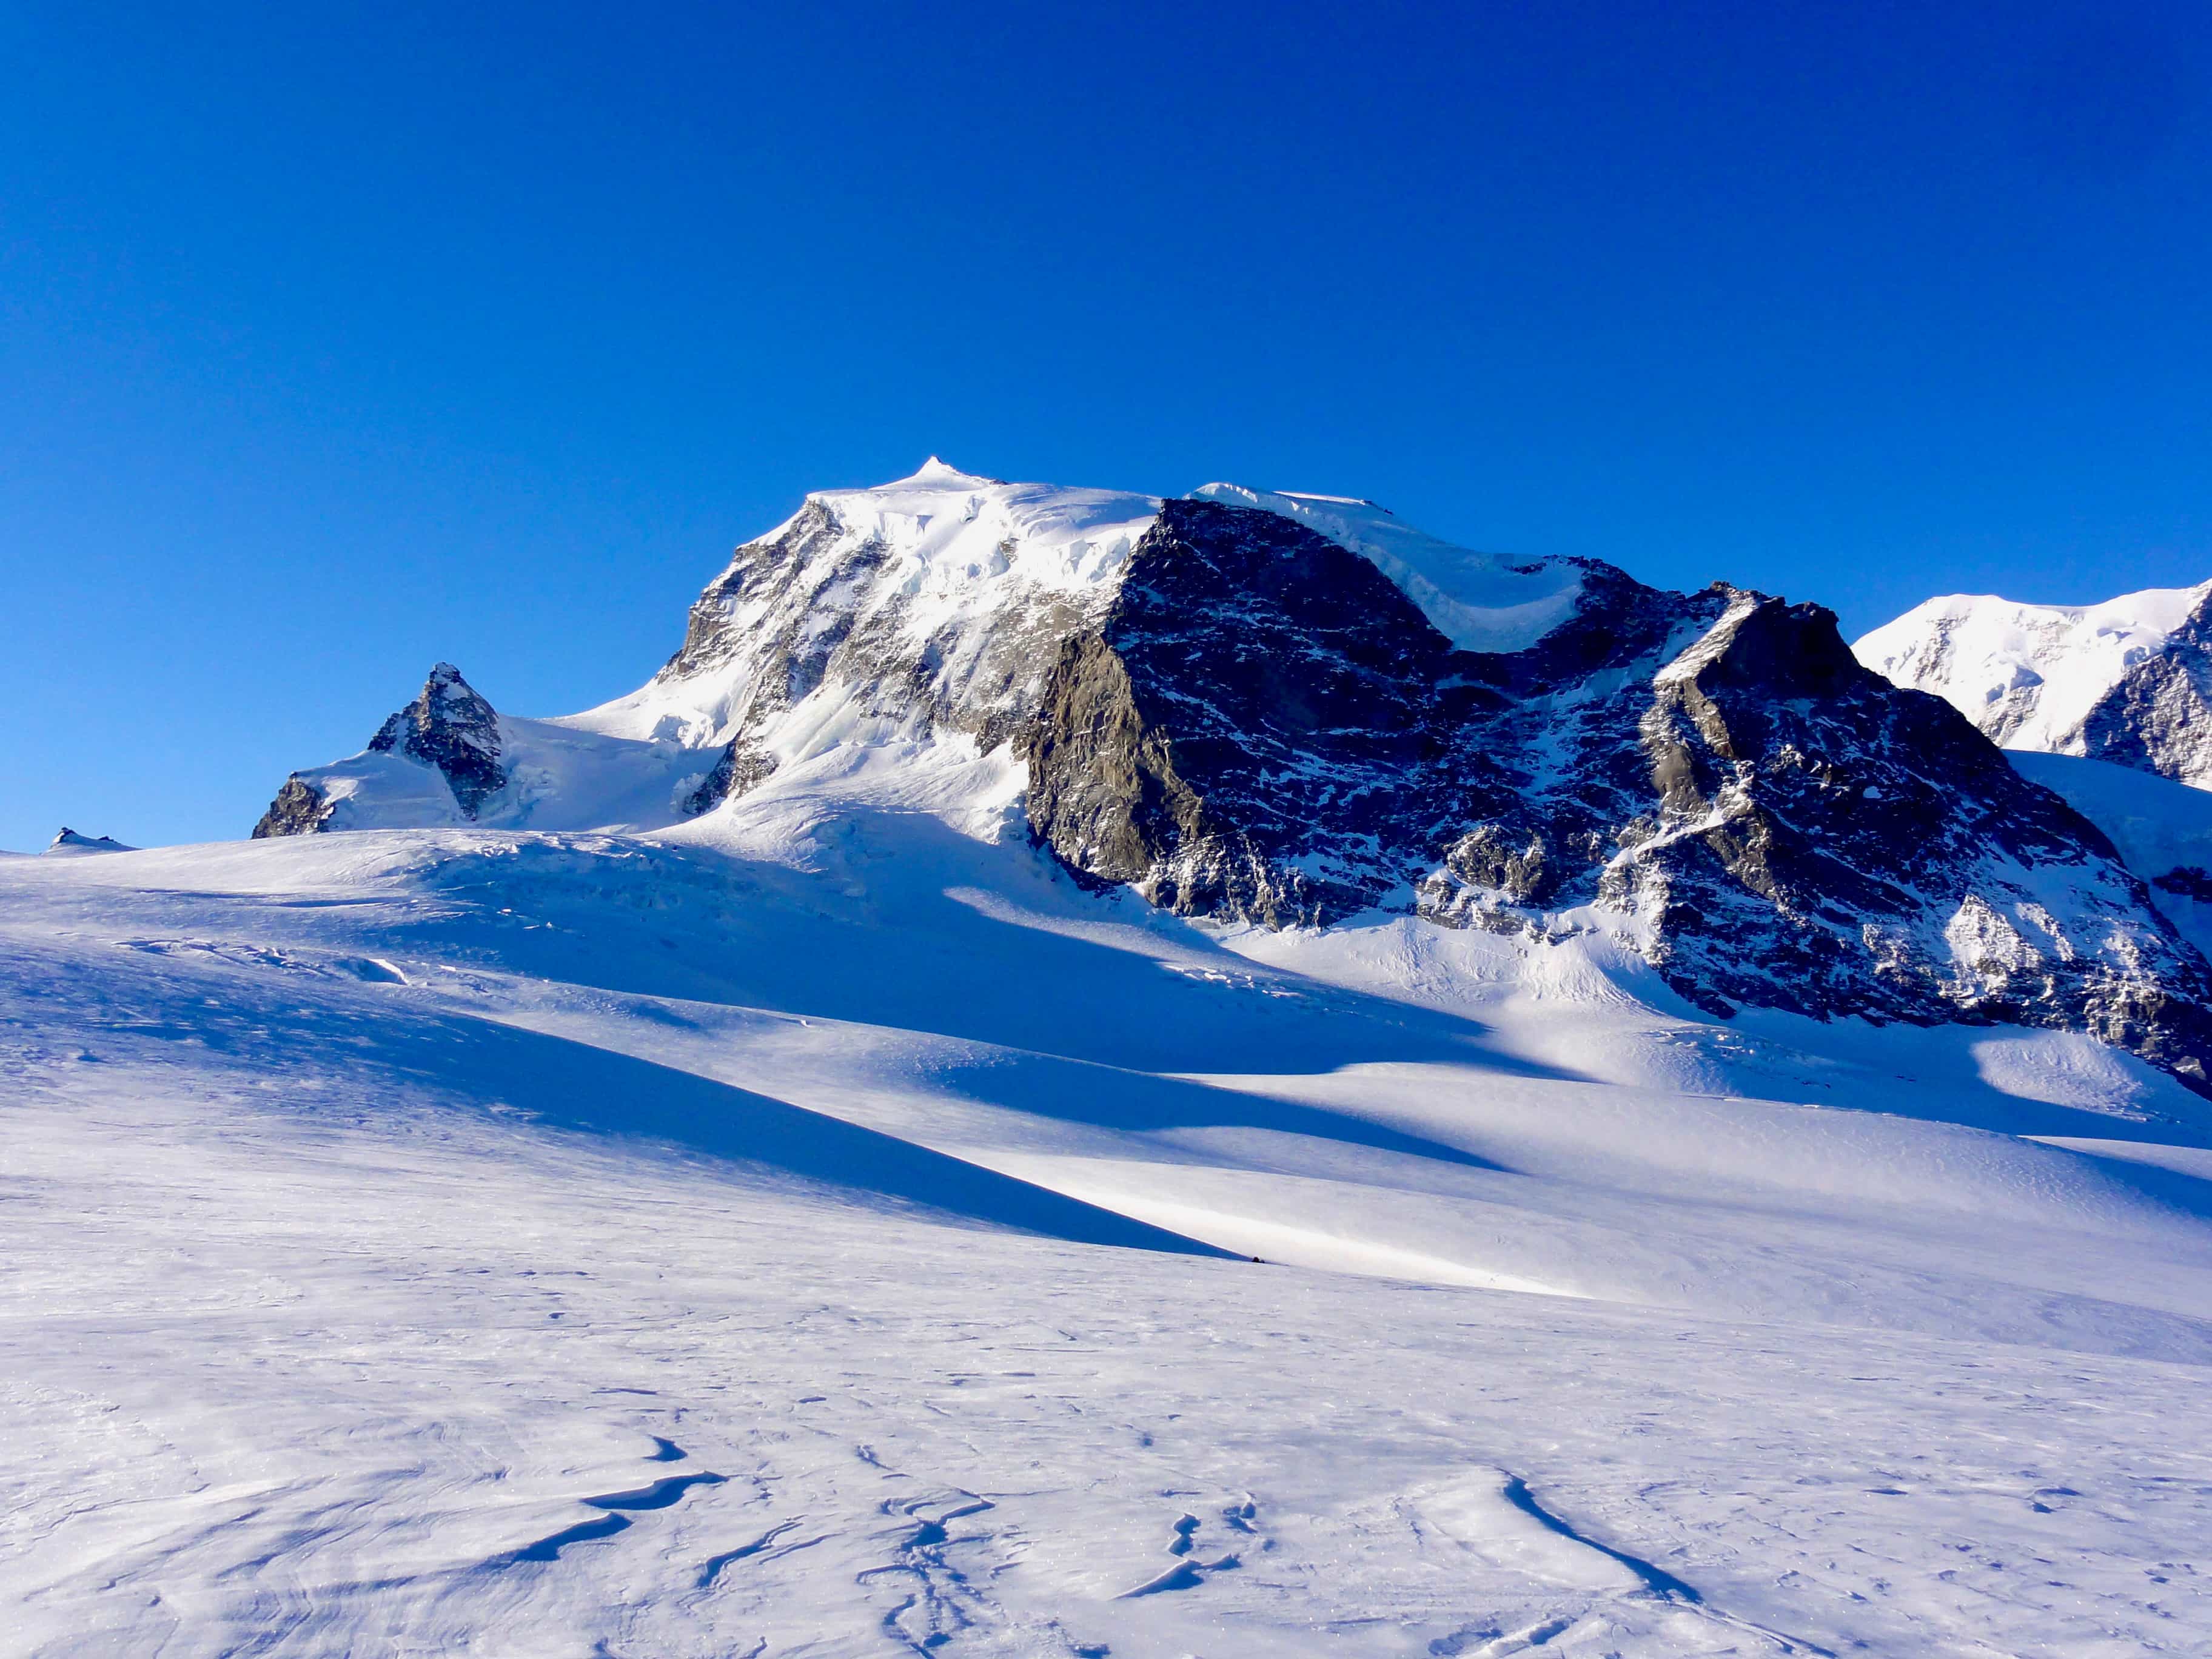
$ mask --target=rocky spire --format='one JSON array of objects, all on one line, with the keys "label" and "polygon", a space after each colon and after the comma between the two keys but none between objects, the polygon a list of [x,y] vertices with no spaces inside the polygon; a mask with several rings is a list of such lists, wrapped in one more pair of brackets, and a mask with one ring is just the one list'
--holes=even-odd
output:
[{"label": "rocky spire", "polygon": [[436,768],[444,775],[463,815],[473,818],[483,801],[505,787],[507,778],[500,764],[501,740],[496,714],[488,702],[468,684],[453,664],[441,662],[433,667],[417,699],[391,716],[369,743],[370,751],[399,752]]}]

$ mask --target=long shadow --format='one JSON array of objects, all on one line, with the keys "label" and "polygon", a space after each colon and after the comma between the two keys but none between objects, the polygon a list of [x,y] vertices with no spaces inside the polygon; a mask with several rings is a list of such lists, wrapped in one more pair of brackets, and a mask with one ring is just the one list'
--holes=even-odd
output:
[{"label": "long shadow", "polygon": [[2212,1220],[2212,1179],[2123,1158],[2113,1157],[2074,1146],[2052,1148],[2086,1160],[2106,1178],[2127,1186],[2147,1197],[2203,1219]]},{"label": "long shadow", "polygon": [[696,1074],[537,1032],[466,1020],[439,1021],[434,1036],[379,1042],[393,1065],[474,1094],[512,1100],[550,1126],[673,1142],[717,1158],[757,1164],[813,1181],[975,1220],[1079,1243],[1218,1256],[1227,1252],[905,1140]]},{"label": "long shadow", "polygon": [[1372,1060],[1474,1064],[1516,1075],[1586,1081],[1577,1073],[1502,1056],[1481,1046],[1485,1030],[1473,1020],[1271,971],[1179,927],[1173,943],[1199,969],[1179,969],[1139,952],[988,915],[947,894],[968,886],[1010,893],[1050,916],[1131,927],[1156,920],[1133,899],[1116,904],[1079,890],[1030,848],[980,844],[927,817],[902,818],[881,838],[899,851],[871,861],[883,890],[856,901],[837,894],[836,878],[809,876],[698,848],[634,843],[635,862],[624,872],[562,848],[527,847],[495,859],[458,859],[434,872],[440,896],[469,902],[471,915],[403,921],[384,931],[392,951],[455,960],[473,957],[545,978],[628,993],[751,1006],[952,1036],[1141,1072],[1318,1073]]},{"label": "long shadow", "polygon": [[1253,1129],[1310,1137],[1485,1170],[1503,1171],[1505,1166],[1449,1145],[1336,1111],[1155,1074],[1039,1054],[1024,1054],[933,1071],[932,1080],[966,1098],[1065,1121],[1141,1133],[1195,1128]]},{"label": "long shadow", "polygon": [[1519,1475],[1509,1475],[1501,1492],[1505,1501],[1544,1529],[1614,1561],[1642,1582],[1647,1591],[1665,1598],[1692,1605],[1701,1605],[1704,1598],[1692,1586],[1648,1560],[1613,1548],[1579,1531],[1541,1505]]},{"label": "long shadow", "polygon": [[[195,998],[191,1017],[129,1022],[135,1042],[191,1041],[200,1053],[228,1056],[275,1079],[305,1066],[356,1079],[372,1095],[398,1079],[420,1082],[447,1099],[518,1108],[538,1125],[659,1141],[902,1206],[1073,1242],[1216,1257],[1231,1253],[896,1138],[719,1081],[548,1034],[459,1016],[428,1014],[363,1000],[374,993],[337,986],[319,1005],[301,1006],[302,984],[274,982],[224,964],[181,975],[119,951],[99,965],[107,1006],[120,1012],[139,1000],[147,1012],[176,1011],[178,986],[225,992],[218,1013]],[[155,994],[138,1000],[124,983],[137,969]]]}]

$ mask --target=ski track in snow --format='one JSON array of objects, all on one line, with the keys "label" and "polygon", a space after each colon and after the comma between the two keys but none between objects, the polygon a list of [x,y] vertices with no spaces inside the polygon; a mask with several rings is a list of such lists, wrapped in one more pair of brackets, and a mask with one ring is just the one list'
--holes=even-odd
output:
[{"label": "ski track in snow", "polygon": [[840,868],[816,875],[619,839],[430,832],[131,854],[0,869],[0,1583],[9,1650],[29,1654],[1038,1655],[2082,1655],[2202,1652],[2211,1625],[2212,1462],[2191,1434],[2212,1355],[2212,1184],[2194,1105],[2124,1066],[2090,1073],[2027,1048],[1992,1071],[1981,1032],[1873,1033],[1768,1018],[1723,1032],[1589,987],[1531,998],[1528,977],[1443,969],[1419,952],[1508,948],[1393,930],[1241,939],[1076,893],[1019,848],[987,848],[905,819],[856,831]]}]

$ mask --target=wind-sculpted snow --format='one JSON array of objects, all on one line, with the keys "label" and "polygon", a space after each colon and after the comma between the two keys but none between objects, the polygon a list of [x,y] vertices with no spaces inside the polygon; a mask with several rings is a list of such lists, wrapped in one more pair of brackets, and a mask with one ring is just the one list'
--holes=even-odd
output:
[{"label": "wind-sculpted snow", "polygon": [[1397,918],[1316,932],[1229,929],[1078,886],[1018,836],[993,844],[896,804],[845,812],[842,834],[773,860],[637,838],[459,829],[317,836],[0,866],[0,1033],[9,1271],[0,1285],[0,1593],[13,1650],[33,1655],[424,1652],[1055,1655],[1751,1654],[2191,1652],[2212,1612],[2197,1560],[2212,1543],[2212,1462],[2184,1435],[2212,1359],[2212,1118],[2160,1073],[2063,1034],[1666,1013],[1601,934],[1557,942]]},{"label": "wind-sculpted snow", "polygon": [[2212,583],[2186,589],[2148,590],[2083,608],[2032,605],[1988,596],[1954,595],[1929,600],[1861,639],[1854,648],[1862,661],[1895,682],[1942,696],[1995,741],[2008,748],[2085,757],[2150,771],[2195,786],[2212,787]]},{"label": "wind-sculpted snow", "polygon": [[916,808],[989,840],[1018,821],[1082,881],[1133,889],[1173,913],[1278,927],[1336,927],[1374,911],[1547,939],[1601,933],[1628,945],[1679,995],[1718,1016],[1756,1007],[1917,1024],[1996,1021],[2091,1034],[2203,1087],[2212,1060],[2212,970],[2094,826],[2015,774],[1963,720],[1856,665],[1826,612],[1718,586],[1697,595],[1660,592],[1595,560],[1507,561],[1437,543],[1370,502],[1212,484],[1184,501],[995,481],[933,463],[877,489],[820,491],[771,534],[743,546],[693,606],[682,646],[650,684],[605,707],[552,722],[500,716],[447,665],[361,757],[292,777],[257,834],[431,825],[660,832],[755,851],[776,836],[826,842],[891,772]]}]

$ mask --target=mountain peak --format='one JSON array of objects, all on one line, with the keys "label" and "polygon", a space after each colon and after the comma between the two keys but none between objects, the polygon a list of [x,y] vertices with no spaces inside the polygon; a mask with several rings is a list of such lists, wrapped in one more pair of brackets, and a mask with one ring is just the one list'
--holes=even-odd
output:
[{"label": "mountain peak", "polygon": [[793,836],[791,811],[826,824],[824,802],[896,799],[988,840],[1024,818],[1032,841],[1079,885],[1127,888],[1160,908],[1233,924],[1327,927],[1384,915],[1536,941],[1601,933],[1689,1003],[1721,1015],[1747,1007],[1919,1023],[1997,1020],[2103,1035],[2212,1094],[2212,974],[2094,826],[2021,779],[1966,720],[1856,666],[1827,611],[1731,588],[1663,593],[1597,560],[1486,554],[1424,534],[1367,499],[1209,484],[1184,499],[981,478],[934,459],[905,481],[815,493],[782,526],[741,545],[691,608],[683,646],[649,685],[602,708],[549,722],[502,718],[447,664],[357,757],[288,781],[260,834],[410,825],[671,830],[712,817],[702,837]]},{"label": "mountain peak", "polygon": [[878,487],[888,488],[902,485],[919,485],[946,487],[997,485],[1005,481],[966,472],[950,465],[933,453],[915,473]]}]

